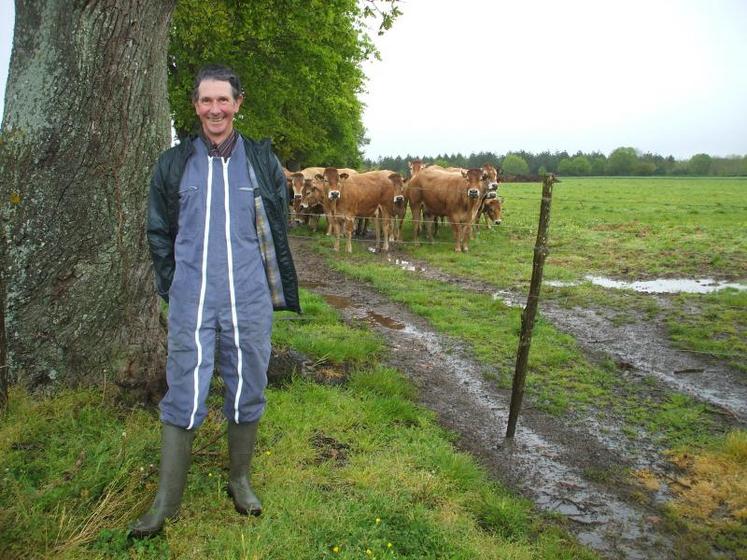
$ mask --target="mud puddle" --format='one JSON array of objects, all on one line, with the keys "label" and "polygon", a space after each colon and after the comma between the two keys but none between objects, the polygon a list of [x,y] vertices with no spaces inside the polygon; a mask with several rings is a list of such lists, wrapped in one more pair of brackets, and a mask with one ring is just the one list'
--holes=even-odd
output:
[{"label": "mud puddle", "polygon": [[688,293],[705,294],[729,288],[740,290],[747,290],[747,284],[722,281],[716,281],[710,278],[700,279],[660,279],[641,281],[627,282],[599,276],[586,275],[585,279],[598,286],[615,289],[628,289],[643,293]]},{"label": "mud puddle", "polygon": [[332,294],[320,292],[324,300],[332,307],[336,309],[341,310],[350,307],[354,305],[352,298],[339,295]]},{"label": "mud puddle", "polygon": [[[572,522],[568,527],[580,541],[611,559],[661,559],[671,557],[672,541],[660,524],[656,507],[631,499],[632,488],[618,477],[589,477],[590,472],[619,472],[623,469],[646,467],[658,470],[665,462],[652,442],[633,441],[622,433],[622,423],[616,426],[614,419],[606,418],[603,423],[587,417],[560,421],[525,405],[513,443],[504,439],[510,399],[508,392],[497,388],[485,375],[497,373],[472,359],[459,342],[437,333],[422,319],[368,287],[338,274],[326,267],[321,257],[297,241],[293,247],[300,279],[323,283],[316,291],[325,298],[331,296],[337,301],[350,303],[339,308],[345,320],[351,322],[365,321],[388,342],[389,354],[385,362],[406,374],[418,388],[420,402],[436,412],[441,423],[461,436],[458,445],[478,458],[494,476],[534,501],[541,510],[559,514]],[[667,500],[665,491],[658,499]],[[403,325],[393,329],[390,324]],[[650,496],[653,504],[658,497]]]},{"label": "mud puddle", "polygon": [[[652,376],[667,386],[724,411],[742,424],[747,423],[747,386],[744,382],[744,376],[727,365],[702,355],[674,348],[669,342],[663,320],[638,320],[617,325],[604,309],[574,307],[569,309],[555,304],[551,299],[540,302],[540,313],[547,318],[559,329],[574,336],[585,353],[595,359],[611,358],[628,370],[634,381]],[[524,307],[527,295],[506,291],[496,291],[495,287],[480,281],[460,278],[429,267],[424,263],[408,260],[408,266],[423,277],[450,283],[471,291],[486,294],[510,307]],[[664,284],[660,280],[648,286],[652,291],[654,286],[670,289],[684,284]],[[712,287],[725,285],[705,279],[693,283]],[[552,281],[547,285],[559,287],[571,286],[575,283]],[[390,254],[386,259],[391,262],[402,259]],[[651,297],[665,298],[664,294],[655,295]]]},{"label": "mud puddle", "polygon": [[[705,294],[730,288],[742,291],[747,289],[747,284],[723,281],[717,281],[711,278],[697,279],[659,279],[628,282],[594,275],[585,275],[584,279],[598,286],[613,289],[627,289],[642,293],[659,294],[689,293],[694,294]],[[582,281],[565,281],[552,280],[543,282],[549,286],[558,288],[569,287],[575,287],[581,285]]]}]

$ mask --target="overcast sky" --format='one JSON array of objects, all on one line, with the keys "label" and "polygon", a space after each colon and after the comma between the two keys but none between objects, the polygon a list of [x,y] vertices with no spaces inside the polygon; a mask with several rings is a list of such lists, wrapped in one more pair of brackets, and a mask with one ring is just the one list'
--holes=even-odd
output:
[{"label": "overcast sky", "polygon": [[[364,121],[370,140],[366,155],[432,155],[457,152],[529,150],[601,151],[608,154],[616,147],[627,146],[684,159],[702,151],[713,155],[747,154],[747,0],[536,0],[510,1],[486,0],[400,0],[403,14],[383,37],[374,37],[383,59],[364,65],[368,80]],[[0,0],[0,91],[4,92],[12,38],[13,0]]]}]

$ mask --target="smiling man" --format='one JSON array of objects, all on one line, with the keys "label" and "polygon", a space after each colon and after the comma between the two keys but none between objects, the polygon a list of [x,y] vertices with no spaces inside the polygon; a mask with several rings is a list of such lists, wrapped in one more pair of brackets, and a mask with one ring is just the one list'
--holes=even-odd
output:
[{"label": "smiling man", "polygon": [[162,435],[159,487],[152,507],[129,527],[131,537],[144,537],[160,532],[165,520],[177,516],[189,466],[195,432],[207,415],[206,401],[218,347],[217,363],[225,385],[224,413],[228,421],[229,475],[227,490],[239,514],[260,515],[261,505],[248,482],[258,423],[265,406],[264,392],[271,347],[272,309],[300,311],[296,276],[287,239],[287,191],[285,175],[267,140],[256,142],[238,133],[232,125],[244,99],[238,76],[228,67],[213,65],[202,68],[196,77],[192,101],[200,124],[200,132],[160,155],[150,186],[147,231],[159,295],[169,303],[167,377],[168,390],[160,404]]}]

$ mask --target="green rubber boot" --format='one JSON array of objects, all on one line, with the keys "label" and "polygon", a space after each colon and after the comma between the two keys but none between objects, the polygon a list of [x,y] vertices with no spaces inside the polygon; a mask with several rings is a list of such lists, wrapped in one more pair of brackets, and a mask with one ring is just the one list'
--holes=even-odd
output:
[{"label": "green rubber boot", "polygon": [[230,465],[227,491],[233,500],[236,511],[243,515],[250,515],[259,516],[262,512],[262,505],[250,486],[249,475],[256,439],[258,422],[237,424],[229,420],[228,427],[228,436],[229,458]]},{"label": "green rubber boot", "polygon": [[167,518],[173,518],[177,515],[180,505],[192,454],[192,445],[196,431],[186,429],[163,423],[162,432],[161,455],[158,492],[150,509],[138,519],[129,526],[129,536],[135,538],[149,537],[159,532],[162,528]]}]

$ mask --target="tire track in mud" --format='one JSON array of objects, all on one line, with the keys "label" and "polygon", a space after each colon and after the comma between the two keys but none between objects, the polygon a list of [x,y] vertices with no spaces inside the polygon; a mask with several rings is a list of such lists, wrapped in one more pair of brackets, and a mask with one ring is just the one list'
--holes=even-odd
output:
[{"label": "tire track in mud", "polygon": [[[747,425],[747,386],[744,375],[708,356],[674,348],[668,340],[665,327],[660,320],[636,320],[617,324],[607,310],[581,307],[565,308],[547,298],[543,298],[540,304],[540,313],[558,329],[573,336],[587,356],[595,360],[609,356],[627,371],[627,375],[634,378],[653,376],[666,386],[723,411],[740,425]],[[381,258],[394,265],[417,273],[424,278],[446,282],[466,290],[489,295],[511,306],[524,307],[527,295],[500,290],[486,283],[454,276],[402,255],[393,252]],[[664,307],[670,305],[665,296],[652,296]]]},{"label": "tire track in mud", "polygon": [[417,386],[420,402],[435,411],[441,423],[459,435],[458,445],[478,458],[493,476],[529,498],[542,510],[559,514],[569,521],[567,527],[583,543],[612,559],[662,559],[671,557],[673,542],[662,526],[656,506],[668,498],[665,490],[651,498],[649,505],[631,497],[635,489],[617,477],[591,481],[589,472],[618,471],[627,467],[654,466],[661,467],[666,463],[653,443],[633,445],[620,429],[608,434],[611,424],[605,421],[603,428],[596,420],[585,417],[558,419],[525,406],[513,444],[506,443],[504,436],[510,399],[509,392],[498,388],[486,379],[489,368],[475,361],[458,341],[438,333],[424,320],[371,288],[333,271],[324,263],[324,259],[305,244],[294,240],[292,247],[301,285],[321,295],[338,308],[347,322],[364,321],[384,338],[390,351],[384,363],[404,372]]}]

